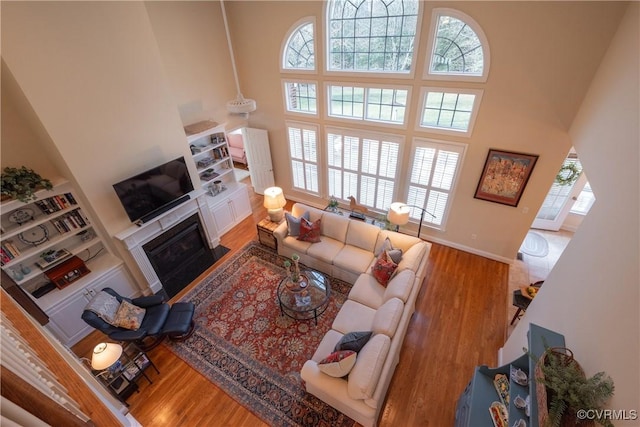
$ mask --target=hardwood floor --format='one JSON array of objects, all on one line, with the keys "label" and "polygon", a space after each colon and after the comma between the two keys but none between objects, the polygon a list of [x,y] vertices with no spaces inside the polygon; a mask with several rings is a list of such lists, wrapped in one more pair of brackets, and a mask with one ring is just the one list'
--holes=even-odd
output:
[{"label": "hardwood floor", "polygon": [[[496,366],[497,352],[506,339],[506,314],[504,302],[507,298],[508,280],[508,265],[433,243],[426,278],[417,300],[416,307],[379,421],[379,426],[430,426],[439,427],[453,425],[456,401],[471,377],[474,367],[479,364]],[[265,426],[263,422],[161,345],[148,353],[160,371],[159,375],[151,370],[150,377],[154,384],[147,384],[142,378],[140,391],[128,399],[132,415],[144,426]],[[232,250],[216,264],[223,262],[250,240],[257,240],[256,223],[266,216],[266,210],[262,206],[262,197],[250,191],[253,214],[221,238],[221,243]],[[72,348],[78,356],[89,358],[94,345],[104,340],[104,335],[96,331]],[[179,300],[198,280],[173,299]]]}]

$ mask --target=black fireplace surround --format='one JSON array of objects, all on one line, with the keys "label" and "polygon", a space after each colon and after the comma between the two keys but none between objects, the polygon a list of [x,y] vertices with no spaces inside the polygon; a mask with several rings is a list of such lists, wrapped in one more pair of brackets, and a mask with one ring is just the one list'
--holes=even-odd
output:
[{"label": "black fireplace surround", "polygon": [[202,273],[215,263],[216,257],[214,250],[209,248],[205,234],[197,213],[171,228],[143,246],[145,252],[169,298],[176,295]]}]

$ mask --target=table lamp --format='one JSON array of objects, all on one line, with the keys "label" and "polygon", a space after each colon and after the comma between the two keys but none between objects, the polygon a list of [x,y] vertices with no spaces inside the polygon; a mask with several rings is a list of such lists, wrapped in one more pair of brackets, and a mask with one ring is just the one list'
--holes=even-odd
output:
[{"label": "table lamp", "polygon": [[113,343],[100,343],[94,347],[91,363],[91,367],[95,370],[103,370],[108,368],[118,361],[123,351],[123,349],[121,345]]},{"label": "table lamp", "polygon": [[269,217],[272,222],[279,222],[283,219],[284,215],[284,210],[283,208],[286,204],[286,200],[284,196],[283,191],[280,187],[268,187],[264,192],[264,207],[267,208]]}]

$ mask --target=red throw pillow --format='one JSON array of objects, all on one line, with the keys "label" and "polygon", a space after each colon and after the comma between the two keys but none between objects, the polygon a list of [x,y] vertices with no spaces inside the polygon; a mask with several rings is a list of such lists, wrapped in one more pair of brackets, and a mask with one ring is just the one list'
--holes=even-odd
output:
[{"label": "red throw pillow", "polygon": [[386,286],[393,275],[397,267],[397,264],[393,262],[387,251],[383,251],[377,259],[376,262],[372,268],[372,274],[381,285]]},{"label": "red throw pillow", "polygon": [[320,230],[321,218],[312,223],[303,217],[300,224],[300,234],[297,239],[297,240],[309,242],[313,243],[320,242]]}]

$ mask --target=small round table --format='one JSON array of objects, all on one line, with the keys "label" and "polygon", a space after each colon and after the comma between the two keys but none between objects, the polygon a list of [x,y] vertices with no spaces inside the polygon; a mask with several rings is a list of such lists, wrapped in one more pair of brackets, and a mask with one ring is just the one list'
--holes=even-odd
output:
[{"label": "small round table", "polygon": [[303,281],[306,285],[301,286],[292,282],[289,276],[284,277],[279,284],[277,291],[277,296],[282,314],[297,320],[309,320],[313,318],[317,326],[317,319],[326,309],[328,305],[331,287],[329,279],[323,273],[313,270],[302,270],[301,274]]}]

